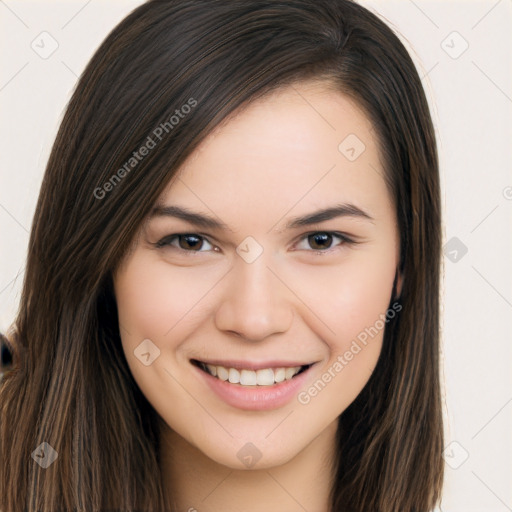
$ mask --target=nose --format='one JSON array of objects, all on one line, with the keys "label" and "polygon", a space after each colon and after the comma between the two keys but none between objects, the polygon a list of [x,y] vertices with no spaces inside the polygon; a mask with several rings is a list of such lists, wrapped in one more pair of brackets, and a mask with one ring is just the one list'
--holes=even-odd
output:
[{"label": "nose", "polygon": [[249,264],[241,258],[236,257],[233,270],[227,274],[225,285],[215,317],[215,324],[218,329],[227,332],[233,333],[249,341],[260,341],[271,335],[285,332],[290,328],[294,314],[292,302],[286,298],[290,292],[286,287],[267,266],[267,261],[263,254],[255,261]]}]

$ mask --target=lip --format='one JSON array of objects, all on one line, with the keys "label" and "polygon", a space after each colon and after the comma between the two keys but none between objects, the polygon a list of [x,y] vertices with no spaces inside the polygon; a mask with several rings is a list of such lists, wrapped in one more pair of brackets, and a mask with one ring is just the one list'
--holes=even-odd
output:
[{"label": "lip", "polygon": [[[279,408],[290,402],[304,384],[312,369],[316,363],[312,363],[308,368],[295,376],[293,378],[271,386],[244,386],[237,384],[232,384],[214,377],[197,366],[192,364],[193,369],[197,372],[202,381],[222,400],[229,405],[242,410],[259,411],[271,410]],[[240,369],[259,369],[273,367],[279,367],[265,363],[266,367],[258,364],[249,364],[245,363]],[[284,366],[305,366],[300,364],[292,365],[288,363]],[[222,365],[219,363],[207,363],[209,364]],[[228,366],[232,368],[237,368],[240,366]],[[235,363],[231,360],[230,364]]]}]

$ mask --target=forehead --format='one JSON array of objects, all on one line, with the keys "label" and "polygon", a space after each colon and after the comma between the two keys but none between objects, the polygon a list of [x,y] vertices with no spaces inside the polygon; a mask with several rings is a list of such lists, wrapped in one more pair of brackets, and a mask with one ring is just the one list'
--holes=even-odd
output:
[{"label": "forehead", "polygon": [[[309,155],[316,150],[330,150],[329,153],[337,156],[338,146],[345,136],[350,135],[353,142],[358,138],[365,146],[365,151],[373,152],[373,128],[370,121],[354,101],[336,90],[329,83],[317,82],[306,82],[282,88],[244,106],[229,116],[209,135],[205,139],[182,167],[182,171],[193,166],[194,161],[224,150],[227,144],[233,156],[242,153],[248,158],[253,157],[259,160],[269,157],[274,159],[284,154],[289,158],[293,156],[290,151],[294,153],[298,159]],[[359,142],[357,150],[361,151],[363,147]],[[354,156],[347,152],[346,157]]]},{"label": "forehead", "polygon": [[160,202],[194,205],[205,211],[209,209],[222,218],[223,214],[236,216],[240,209],[259,205],[265,207],[271,217],[295,207],[318,206],[323,203],[347,201],[370,210],[389,207],[389,199],[380,162],[376,135],[369,120],[353,101],[322,83],[305,83],[286,87],[253,102],[236,112],[222,123],[204,140],[183,165],[160,198]]}]

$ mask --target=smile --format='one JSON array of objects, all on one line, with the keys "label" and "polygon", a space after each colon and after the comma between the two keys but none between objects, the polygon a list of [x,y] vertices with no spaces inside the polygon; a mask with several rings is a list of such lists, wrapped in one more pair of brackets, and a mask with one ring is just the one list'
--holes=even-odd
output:
[{"label": "smile", "polygon": [[290,380],[302,372],[307,370],[311,365],[265,368],[256,370],[222,366],[204,363],[196,360],[195,364],[203,370],[219,380],[243,386],[271,386],[286,381]]},{"label": "smile", "polygon": [[211,392],[225,403],[235,408],[245,410],[260,411],[277,409],[291,402],[305,385],[317,363],[303,364],[297,361],[290,362],[280,361],[268,361],[264,363],[257,364],[239,361],[201,361],[192,359],[191,362],[206,393]]}]

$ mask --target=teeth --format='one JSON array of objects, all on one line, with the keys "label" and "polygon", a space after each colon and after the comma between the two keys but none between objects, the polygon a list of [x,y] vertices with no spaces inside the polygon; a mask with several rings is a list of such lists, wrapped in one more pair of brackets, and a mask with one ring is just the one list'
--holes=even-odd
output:
[{"label": "teeth", "polygon": [[262,369],[252,373],[255,373],[256,377],[256,383],[259,385],[273,385],[275,381],[275,372],[271,369]]},{"label": "teeth", "polygon": [[[285,380],[288,380],[292,378],[297,372],[295,368],[286,368],[285,371]],[[300,370],[300,367],[299,368]]]},{"label": "teeth", "polygon": [[257,373],[253,371],[247,370],[242,370],[240,374],[240,384],[245,385],[256,385],[257,383]]},{"label": "teeth", "polygon": [[[217,366],[219,367],[216,367],[216,375],[220,380],[227,381],[229,377],[229,373],[227,369],[221,366]],[[214,375],[212,371],[212,375]],[[210,366],[212,365],[207,365]]]},{"label": "teeth", "polygon": [[274,378],[276,383],[282,382],[285,380],[286,376],[286,370],[283,368],[278,368],[274,373]]},{"label": "teeth", "polygon": [[229,382],[232,383],[240,383],[240,372],[237,370],[233,368],[230,368],[229,371]]},{"label": "teeth", "polygon": [[301,367],[274,368],[261,369],[256,371],[244,369],[240,370],[233,368],[226,368],[222,366],[217,366],[209,364],[202,364],[203,369],[215,377],[223,381],[228,381],[233,384],[239,384],[245,386],[269,386],[291,379],[300,371]]}]

